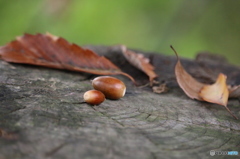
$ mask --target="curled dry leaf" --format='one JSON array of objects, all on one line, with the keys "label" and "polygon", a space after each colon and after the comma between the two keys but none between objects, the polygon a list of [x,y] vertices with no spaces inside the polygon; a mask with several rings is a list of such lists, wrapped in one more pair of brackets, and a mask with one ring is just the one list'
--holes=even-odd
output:
[{"label": "curled dry leaf", "polygon": [[226,83],[226,78],[227,78],[224,74],[220,73],[218,77],[216,82],[214,84],[210,85],[204,85],[199,94],[201,98],[205,101],[209,102],[214,103],[225,106],[226,107],[227,105],[229,93]]},{"label": "curled dry leaf", "polygon": [[123,45],[121,46],[122,52],[128,62],[134,66],[142,71],[149,76],[150,85],[154,84],[153,83],[153,81],[157,76],[157,75],[154,71],[154,67],[149,63],[149,59],[143,56],[143,54],[138,54],[132,51],[127,49],[126,46]]},{"label": "curled dry leaf", "polygon": [[227,105],[229,94],[228,88],[226,82],[226,77],[225,75],[221,73],[218,77],[215,83],[211,85],[204,84],[199,82],[192,77],[189,73],[187,73],[181,64],[177,53],[174,48],[170,46],[173,50],[175,53],[177,57],[177,63],[175,67],[175,73],[177,81],[179,85],[186,94],[188,96],[193,99],[196,99],[201,101],[205,101],[216,104],[223,105],[227,110],[234,118],[239,119],[228,109]]},{"label": "curled dry leaf", "polygon": [[90,50],[84,49],[79,46],[75,44],[71,44],[64,39],[60,37],[55,36],[48,33],[49,34],[38,34],[34,35],[28,34],[18,37],[13,41],[7,44],[6,46],[0,47],[0,58],[8,62],[28,64],[43,66],[53,68],[84,72],[93,74],[104,75],[108,75],[121,74],[129,78],[133,81],[135,80],[129,75],[123,72],[109,60],[102,56],[98,56],[97,54]]},{"label": "curled dry leaf", "polygon": [[200,90],[201,90],[204,85],[205,84],[203,84],[199,82],[195,79],[187,72],[186,72],[181,63],[177,53],[173,47],[171,45],[171,47],[175,53],[177,57],[177,63],[175,67],[175,73],[177,81],[182,90],[186,93],[187,96],[193,99],[196,99],[201,101],[203,100],[199,95]]},{"label": "curled dry leaf", "polygon": [[227,110],[234,118],[238,119],[230,110],[227,106],[228,99],[229,95],[229,91],[226,82],[226,78],[227,78],[224,74],[220,73],[215,83],[211,85],[204,85],[199,94],[203,99],[203,100],[211,103],[215,103],[221,105],[223,105]]}]

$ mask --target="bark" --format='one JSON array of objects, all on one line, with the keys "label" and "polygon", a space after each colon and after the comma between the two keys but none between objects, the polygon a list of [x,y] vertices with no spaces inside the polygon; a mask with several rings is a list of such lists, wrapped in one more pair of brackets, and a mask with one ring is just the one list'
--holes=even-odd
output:
[{"label": "bark", "polygon": [[[96,76],[88,74],[64,71],[25,65],[11,64],[0,60],[0,159],[9,159],[22,158],[30,159],[55,158],[62,159],[69,158],[74,159],[85,158],[113,158],[117,159],[128,158],[154,158],[168,159],[173,158],[212,158],[209,153],[210,150],[229,151],[240,151],[240,120],[236,120],[227,112],[223,106],[193,100],[187,97],[177,85],[173,69],[177,58],[158,54],[148,53],[151,62],[155,67],[160,82],[165,82],[170,89],[168,93],[156,94],[148,87],[142,88],[135,87],[130,80],[122,76],[116,76],[124,81],[127,86],[127,92],[124,98],[117,100],[107,100],[99,106],[91,106],[83,102],[83,92],[92,89],[90,80]],[[240,84],[240,68],[229,64],[220,58],[209,58],[208,54],[200,54],[196,60],[181,59],[183,64],[198,80],[209,83],[215,79],[219,72],[225,73],[228,77],[228,83],[232,85]],[[131,66],[123,57],[118,47],[87,46],[99,54],[104,55],[126,72],[132,75],[137,81],[139,85],[147,83],[148,78],[145,74]],[[240,117],[239,101],[235,99],[230,99],[228,106],[236,116]],[[219,156],[215,158],[226,158],[226,155]]]}]

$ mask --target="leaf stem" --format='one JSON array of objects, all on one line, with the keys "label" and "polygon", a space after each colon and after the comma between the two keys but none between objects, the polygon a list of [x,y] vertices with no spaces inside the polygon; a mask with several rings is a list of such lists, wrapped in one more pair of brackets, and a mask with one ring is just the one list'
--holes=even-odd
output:
[{"label": "leaf stem", "polygon": [[237,119],[239,118],[235,116],[226,105],[225,107],[230,114],[236,119]]},{"label": "leaf stem", "polygon": [[174,52],[177,57],[178,60],[179,58],[178,53],[177,52],[171,44],[170,47]]},{"label": "leaf stem", "polygon": [[123,72],[120,72],[116,74],[120,74],[123,75],[129,78],[134,84],[135,86],[136,84],[136,82],[133,77],[128,74]]}]

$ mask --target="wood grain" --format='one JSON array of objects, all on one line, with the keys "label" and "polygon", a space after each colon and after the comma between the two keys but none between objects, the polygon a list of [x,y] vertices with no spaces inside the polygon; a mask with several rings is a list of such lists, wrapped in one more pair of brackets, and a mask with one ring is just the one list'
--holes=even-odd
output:
[{"label": "wood grain", "polygon": [[[12,64],[0,60],[0,128],[7,132],[14,132],[19,137],[14,139],[8,139],[0,138],[0,159],[17,158],[31,159],[54,158],[62,159],[67,158],[75,159],[84,158],[110,158],[136,158],[140,159],[153,158],[210,158],[209,151],[214,150],[228,151],[231,150],[240,152],[240,121],[235,119],[222,107],[210,103],[200,102],[190,99],[177,87],[172,87],[168,93],[164,94],[157,94],[153,93],[147,88],[137,88],[133,86],[130,80],[122,76],[116,76],[126,83],[127,87],[127,92],[125,97],[119,100],[107,100],[99,106],[95,107],[82,103],[83,99],[82,97],[84,92],[92,88],[90,79],[94,78],[90,75],[31,66]],[[233,99],[229,101],[228,107],[239,117],[240,113],[239,102]],[[149,78],[144,75],[135,72],[135,76],[143,77],[139,82],[143,82]],[[126,61],[121,61],[117,64],[126,64]],[[223,158],[227,156],[216,156],[219,158]],[[129,71],[134,70],[134,68],[129,68]],[[115,58],[120,55],[115,52],[116,54]]]}]

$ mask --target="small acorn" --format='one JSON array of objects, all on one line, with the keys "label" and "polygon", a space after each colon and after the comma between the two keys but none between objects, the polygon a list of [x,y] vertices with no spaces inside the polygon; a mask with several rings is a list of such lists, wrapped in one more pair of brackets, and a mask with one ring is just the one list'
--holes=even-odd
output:
[{"label": "small acorn", "polygon": [[90,90],[86,92],[85,92],[83,96],[85,102],[92,105],[98,105],[102,103],[105,99],[105,97],[103,93],[97,90]]},{"label": "small acorn", "polygon": [[92,82],[93,88],[97,90],[102,92],[105,96],[106,98],[111,99],[115,99],[115,100],[120,98],[124,96],[126,91],[126,87],[124,83],[120,80],[116,78],[108,76],[99,76],[101,77],[96,77]]}]

